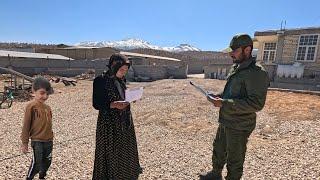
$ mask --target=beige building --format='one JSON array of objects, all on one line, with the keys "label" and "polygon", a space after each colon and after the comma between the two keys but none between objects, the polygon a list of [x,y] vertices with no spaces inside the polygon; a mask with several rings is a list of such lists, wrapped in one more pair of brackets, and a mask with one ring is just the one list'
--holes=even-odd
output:
[{"label": "beige building", "polygon": [[309,27],[311,28],[288,29],[261,31],[254,32],[254,48],[258,48],[257,60],[263,64],[268,71],[271,79],[273,81],[271,85],[274,87],[299,89],[320,90],[320,38],[320,27]]},{"label": "beige building", "polygon": [[267,65],[291,65],[295,63],[299,63],[304,66],[304,72],[303,77],[312,77],[320,75],[320,45],[319,41],[320,31],[320,27],[315,27],[313,28],[289,29],[285,30],[281,30],[259,31],[255,32],[254,37],[254,47],[258,49],[257,60]]},{"label": "beige building", "polygon": [[[263,65],[268,72],[271,83],[271,87],[290,89],[315,90],[320,90],[320,36],[320,27],[313,27],[309,28],[288,29],[261,31],[254,32],[254,52],[253,54],[258,62]],[[231,58],[227,60],[217,60],[204,67],[205,78],[225,79],[232,64]]]}]

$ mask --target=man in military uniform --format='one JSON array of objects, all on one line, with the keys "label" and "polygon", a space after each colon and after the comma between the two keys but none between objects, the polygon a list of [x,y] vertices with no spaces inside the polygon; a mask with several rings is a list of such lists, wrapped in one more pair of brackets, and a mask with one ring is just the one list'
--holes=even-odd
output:
[{"label": "man in military uniform", "polygon": [[268,75],[261,65],[258,65],[252,56],[253,42],[250,36],[246,34],[241,34],[233,37],[227,50],[232,58],[234,63],[228,75],[226,84],[223,93],[216,95],[211,94],[206,98],[216,107],[220,107],[219,116],[219,125],[213,145],[212,165],[213,169],[205,175],[200,175],[200,180],[217,180],[222,179],[221,171],[226,163],[227,165],[227,180],[239,180],[243,173],[243,166],[245,158],[246,149],[246,145],[249,137],[256,125],[256,112],[260,111],[264,106],[266,98],[267,90],[269,83]]}]

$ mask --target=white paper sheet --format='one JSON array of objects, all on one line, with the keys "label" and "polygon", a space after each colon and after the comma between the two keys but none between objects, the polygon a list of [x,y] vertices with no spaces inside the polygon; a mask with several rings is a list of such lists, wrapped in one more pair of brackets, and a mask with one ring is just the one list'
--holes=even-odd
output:
[{"label": "white paper sheet", "polygon": [[125,92],[125,98],[126,96],[125,101],[126,101],[130,103],[134,101],[140,100],[142,96],[143,92],[143,87],[139,87],[141,88],[127,89]]}]

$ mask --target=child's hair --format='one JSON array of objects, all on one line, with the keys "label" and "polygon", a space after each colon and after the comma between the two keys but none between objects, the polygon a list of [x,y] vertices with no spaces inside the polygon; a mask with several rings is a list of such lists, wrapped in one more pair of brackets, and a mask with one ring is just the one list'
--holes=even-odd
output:
[{"label": "child's hair", "polygon": [[46,79],[40,76],[38,77],[36,77],[33,82],[32,84],[32,88],[35,92],[36,91],[40,89],[45,89],[47,92],[47,94],[52,94],[53,92],[53,88],[51,86],[50,82]]}]

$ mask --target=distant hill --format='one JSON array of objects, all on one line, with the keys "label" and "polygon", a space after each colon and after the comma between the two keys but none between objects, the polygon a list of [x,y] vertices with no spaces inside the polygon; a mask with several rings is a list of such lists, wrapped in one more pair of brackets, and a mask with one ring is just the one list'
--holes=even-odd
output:
[{"label": "distant hill", "polygon": [[62,44],[42,44],[26,43],[10,42],[11,43],[5,42],[0,42],[0,49],[6,50],[15,49],[25,49],[42,48],[50,48],[65,47],[69,47],[69,46]]}]

